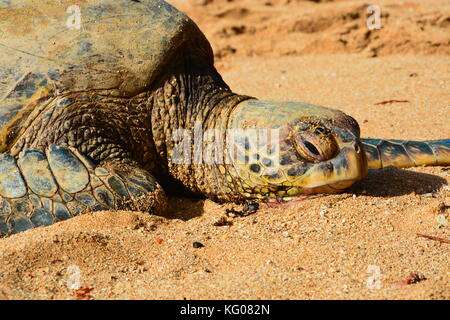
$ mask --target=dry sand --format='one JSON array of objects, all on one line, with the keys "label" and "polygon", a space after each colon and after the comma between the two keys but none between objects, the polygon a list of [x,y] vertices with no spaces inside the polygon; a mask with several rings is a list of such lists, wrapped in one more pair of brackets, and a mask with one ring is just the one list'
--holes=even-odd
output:
[{"label": "dry sand", "polygon": [[[389,168],[373,173],[341,195],[319,196],[300,202],[272,207],[262,204],[259,212],[246,217],[226,218],[230,225],[214,226],[225,214],[225,209],[238,206],[216,204],[210,201],[172,198],[169,213],[162,217],[135,212],[102,212],[81,216],[49,227],[35,229],[0,240],[0,299],[73,299],[76,291],[67,287],[67,279],[74,279],[69,265],[81,270],[81,283],[93,290],[78,291],[78,298],[105,299],[386,299],[450,299],[449,244],[416,236],[417,233],[449,239],[449,189],[450,169],[442,167],[423,167],[409,170]],[[358,119],[365,137],[416,139],[450,138],[450,2],[443,0],[378,1],[382,11],[382,30],[369,31],[365,24],[365,1],[225,0],[172,0],[171,2],[190,15],[210,39],[216,52],[216,65],[233,90],[266,99],[302,101],[341,109]],[[375,103],[394,99],[410,102],[379,105]],[[205,247],[193,248],[193,241],[201,242]]]}]

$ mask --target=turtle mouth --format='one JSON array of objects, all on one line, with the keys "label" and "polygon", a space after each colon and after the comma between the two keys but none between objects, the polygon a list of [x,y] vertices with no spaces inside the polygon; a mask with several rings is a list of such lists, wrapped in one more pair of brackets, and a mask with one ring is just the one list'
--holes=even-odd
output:
[{"label": "turtle mouth", "polygon": [[286,204],[291,204],[309,199],[310,199],[321,194],[334,194],[343,192],[351,186],[355,181],[351,180],[346,181],[342,181],[337,183],[329,184],[324,185],[312,188],[306,188],[302,189],[303,193],[293,196],[288,196],[273,198],[269,198],[264,201],[266,203],[270,206],[274,206]]},{"label": "turtle mouth", "polygon": [[296,202],[311,198],[315,195],[324,194],[334,194],[343,192],[347,189],[354,184],[355,180],[348,180],[346,181],[341,181],[336,183],[328,184],[323,185],[311,188],[302,188],[301,192],[297,195],[291,196],[284,196],[273,198],[269,198],[264,201],[270,203],[275,203]]},{"label": "turtle mouth", "polygon": [[[339,153],[333,158],[327,161],[311,164],[303,174],[293,177],[288,180],[288,185],[282,182],[277,185],[268,186],[274,188],[273,192],[267,195],[263,199],[267,202],[286,202],[302,200],[306,197],[316,194],[329,194],[340,193],[344,191],[357,181],[365,177],[368,171],[367,166],[367,162],[360,141],[348,143],[342,147]],[[283,171],[292,167],[286,166]],[[263,189],[262,187],[257,190]]]},{"label": "turtle mouth", "polygon": [[298,183],[302,188],[302,193],[334,193],[342,191],[348,188],[355,182],[365,177],[368,172],[367,165],[367,161],[360,142],[356,141],[343,146],[337,156],[329,160],[314,164],[308,172],[302,177]]}]

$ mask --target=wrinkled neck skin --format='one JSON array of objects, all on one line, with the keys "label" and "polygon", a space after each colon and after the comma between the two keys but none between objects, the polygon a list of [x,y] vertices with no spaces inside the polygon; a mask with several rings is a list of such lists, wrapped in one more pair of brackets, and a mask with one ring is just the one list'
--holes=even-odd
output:
[{"label": "wrinkled neck skin", "polygon": [[164,165],[154,168],[147,168],[156,175],[169,193],[179,193],[185,191],[212,198],[218,199],[217,195],[224,193],[222,183],[223,177],[216,163],[209,163],[203,160],[204,138],[203,133],[209,129],[220,129],[225,132],[230,114],[234,107],[243,101],[250,99],[250,97],[234,94],[225,83],[210,61],[204,57],[190,54],[191,50],[186,49],[179,53],[177,58],[171,60],[177,63],[169,67],[174,71],[165,73],[172,75],[159,81],[157,88],[151,98],[151,114],[152,132],[157,160],[153,162]]}]

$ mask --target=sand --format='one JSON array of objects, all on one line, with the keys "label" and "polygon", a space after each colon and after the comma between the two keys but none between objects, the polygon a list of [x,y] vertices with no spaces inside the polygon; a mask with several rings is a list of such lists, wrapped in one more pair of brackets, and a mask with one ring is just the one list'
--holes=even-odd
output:
[{"label": "sand", "polygon": [[[332,299],[450,299],[450,244],[417,236],[417,233],[449,240],[450,171],[448,167],[422,167],[408,170],[389,168],[374,172],[343,194],[317,196],[303,201],[274,206],[262,204],[256,213],[243,217],[227,217],[224,210],[241,207],[231,204],[220,205],[208,200],[172,198],[169,212],[162,217],[136,212],[98,212],[77,217],[48,227],[31,230],[0,240],[0,299]],[[450,138],[450,3],[445,0],[378,1],[382,15],[382,29],[370,31],[366,26],[365,1],[225,0],[172,0],[171,2],[190,15],[210,39],[216,54],[216,65],[226,81],[235,91],[264,99],[302,101],[341,109],[357,119],[365,137],[412,139]],[[377,103],[394,99],[409,102],[384,104]],[[194,248],[193,242],[200,242],[204,247]],[[85,288],[77,291],[79,284]]]}]

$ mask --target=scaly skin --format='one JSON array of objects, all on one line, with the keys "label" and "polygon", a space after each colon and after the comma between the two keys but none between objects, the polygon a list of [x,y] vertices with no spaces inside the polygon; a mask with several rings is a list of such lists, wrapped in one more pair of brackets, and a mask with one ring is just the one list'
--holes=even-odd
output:
[{"label": "scaly skin", "polygon": [[360,139],[358,125],[354,119],[339,111],[303,103],[259,101],[250,97],[233,93],[214,68],[212,49],[204,36],[190,19],[160,0],[85,0],[80,5],[86,25],[81,31],[67,30],[65,23],[67,9],[64,3],[27,0],[11,0],[11,5],[0,7],[0,180],[0,236],[54,223],[85,212],[109,209],[130,209],[163,214],[167,203],[165,193],[189,193],[208,197],[215,200],[239,202],[254,199],[269,201],[288,201],[304,194],[340,192],[367,174],[367,168],[379,168],[389,165],[404,167],[416,165],[448,165],[450,161],[449,142],[386,142]]},{"label": "scaly skin", "polygon": [[380,169],[384,167],[391,166],[401,168],[405,168],[424,165],[435,165],[446,166],[450,165],[450,140],[421,141],[388,140],[380,139],[361,139],[367,154],[368,164],[369,168],[374,169]]}]

